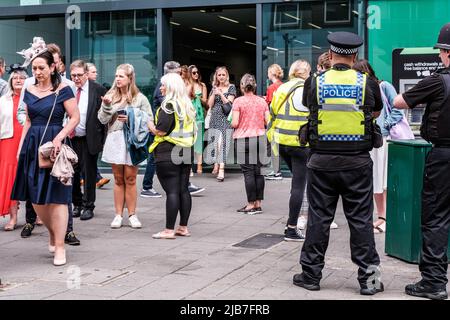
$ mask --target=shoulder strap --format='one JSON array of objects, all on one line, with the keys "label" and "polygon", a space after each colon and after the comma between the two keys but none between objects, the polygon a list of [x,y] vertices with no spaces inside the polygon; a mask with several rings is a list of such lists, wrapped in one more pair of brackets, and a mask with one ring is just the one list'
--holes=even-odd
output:
[{"label": "shoulder strap", "polygon": [[52,115],[54,111],[58,95],[59,95],[59,90],[55,92],[55,97],[51,112],[48,119],[45,129],[40,142],[39,144],[39,148],[41,146],[43,141],[45,137],[46,132],[51,119]]}]

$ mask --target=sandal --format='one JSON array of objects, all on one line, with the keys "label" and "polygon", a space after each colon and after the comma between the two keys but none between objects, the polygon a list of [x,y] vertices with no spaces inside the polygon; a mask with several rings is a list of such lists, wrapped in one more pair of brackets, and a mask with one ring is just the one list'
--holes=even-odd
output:
[{"label": "sandal", "polygon": [[179,236],[190,237],[191,235],[189,231],[187,229],[184,231],[180,229],[177,229],[176,233],[175,231],[175,235]]},{"label": "sandal", "polygon": [[223,182],[224,180],[224,171],[225,169],[223,168],[221,168],[220,167],[219,172],[216,179],[217,179],[218,182]]},{"label": "sandal", "polygon": [[377,226],[374,226],[374,233],[384,233],[386,230],[386,219],[382,217],[378,217],[378,220],[382,220],[383,222]]},{"label": "sandal", "polygon": [[11,231],[15,230],[15,229],[17,225],[18,224],[11,224],[10,222],[4,226],[4,230],[7,231]]},{"label": "sandal", "polygon": [[219,171],[219,165],[214,165],[214,169],[213,167],[212,173],[213,175],[217,175]]},{"label": "sandal", "polygon": [[166,233],[163,231],[157,233],[152,235],[152,238],[157,239],[176,239],[175,235],[171,233]]}]

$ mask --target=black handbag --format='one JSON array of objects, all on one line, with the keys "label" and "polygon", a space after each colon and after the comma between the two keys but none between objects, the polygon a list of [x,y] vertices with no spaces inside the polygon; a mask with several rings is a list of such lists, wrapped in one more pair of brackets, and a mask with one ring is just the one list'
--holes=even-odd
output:
[{"label": "black handbag", "polygon": [[232,109],[232,103],[230,102],[226,102],[228,103],[222,104],[222,110],[225,116],[228,116]]}]

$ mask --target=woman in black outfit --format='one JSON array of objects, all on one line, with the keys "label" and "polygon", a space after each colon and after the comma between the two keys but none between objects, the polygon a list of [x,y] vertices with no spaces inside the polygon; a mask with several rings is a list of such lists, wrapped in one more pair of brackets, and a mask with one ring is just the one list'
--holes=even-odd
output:
[{"label": "woman in black outfit", "polygon": [[[193,147],[196,133],[195,116],[195,110],[190,99],[187,94],[184,83],[179,74],[169,73],[161,78],[161,94],[166,97],[157,112],[156,121],[156,126],[151,122],[150,129],[155,135],[155,139],[149,151],[154,153],[157,176],[167,196],[166,203],[166,229],[157,233],[151,236],[156,239],[175,239],[175,236],[190,236],[187,226],[191,208],[191,196],[188,189],[190,171],[193,158]],[[179,211],[180,219],[179,226],[175,232],[174,228]]]}]

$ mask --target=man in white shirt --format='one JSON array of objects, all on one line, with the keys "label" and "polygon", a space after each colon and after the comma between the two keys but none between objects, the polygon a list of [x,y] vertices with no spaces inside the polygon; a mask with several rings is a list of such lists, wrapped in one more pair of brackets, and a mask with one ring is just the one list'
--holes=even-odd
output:
[{"label": "man in white shirt", "polygon": [[[74,169],[72,199],[74,207],[73,212],[73,217],[80,217],[80,220],[88,220],[93,218],[95,205],[96,193],[96,186],[97,164],[98,154],[102,151],[106,135],[106,127],[99,122],[97,114],[102,102],[102,96],[106,94],[106,89],[93,81],[88,81],[88,68],[86,63],[81,60],[75,60],[70,67],[70,75],[75,85],[76,89],[75,95],[80,113],[80,122],[71,136],[72,146],[78,157],[78,162]],[[84,174],[83,194],[81,193],[80,180],[80,173]]]}]

